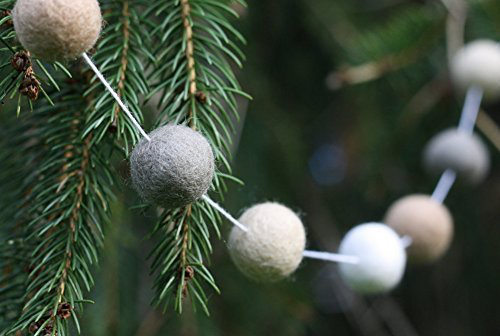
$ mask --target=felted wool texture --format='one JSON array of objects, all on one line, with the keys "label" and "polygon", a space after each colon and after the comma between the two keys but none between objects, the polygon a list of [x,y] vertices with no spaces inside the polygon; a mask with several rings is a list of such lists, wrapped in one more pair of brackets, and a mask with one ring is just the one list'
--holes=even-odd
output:
[{"label": "felted wool texture", "polygon": [[253,206],[244,212],[239,221],[248,228],[248,233],[234,226],[231,231],[228,243],[228,247],[231,258],[239,270],[250,279],[259,282],[275,282],[286,278],[296,270],[301,262],[306,242],[305,229],[300,219],[292,210],[278,203],[267,202]]},{"label": "felted wool texture", "polygon": [[384,222],[392,228],[401,236],[408,236],[412,239],[412,243],[407,250],[409,261],[413,263],[420,264],[430,263],[435,261],[441,257],[449,248],[453,234],[453,222],[452,217],[447,208],[427,195],[409,195],[398,200],[389,208],[385,217]]},{"label": "felted wool texture", "polygon": [[17,36],[23,47],[41,59],[48,61],[62,61],[76,58],[94,46],[100,34],[102,23],[102,17],[98,1],[94,0],[17,0],[12,12],[14,26]]},{"label": "felted wool texture", "polygon": [[447,169],[452,169],[469,184],[477,184],[483,181],[487,176],[490,166],[490,159],[488,150],[481,139],[475,134],[470,134],[454,129],[449,129],[439,133],[431,139],[424,149],[423,158],[424,165],[427,171],[433,174],[440,174]]},{"label": "felted wool texture", "polygon": [[178,125],[166,125],[155,130],[149,134],[151,142],[144,138],[140,141],[131,154],[130,161],[133,186],[144,200],[168,208],[178,208],[194,202],[206,193],[210,186],[214,175],[215,164],[213,151],[207,139],[199,133],[186,126]]},{"label": "felted wool texture", "polygon": [[386,292],[398,285],[402,278],[406,264],[406,252],[400,238],[397,233],[388,226],[378,223],[367,223],[355,227],[348,232],[340,244],[339,253],[352,256],[356,256],[360,259],[358,264],[349,264],[343,263],[339,265],[340,269],[340,274],[347,285],[357,292],[363,294],[376,294]]},{"label": "felted wool texture", "polygon": [[500,47],[497,42],[489,40],[477,40],[468,44],[456,53],[451,62],[451,75],[456,85],[462,90],[466,90],[472,86],[477,86],[483,89],[485,98],[492,99],[500,97]]}]

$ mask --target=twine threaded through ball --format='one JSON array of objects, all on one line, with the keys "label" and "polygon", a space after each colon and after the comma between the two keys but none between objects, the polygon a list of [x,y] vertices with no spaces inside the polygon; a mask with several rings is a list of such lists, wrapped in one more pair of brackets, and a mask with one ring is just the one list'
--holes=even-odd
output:
[{"label": "twine threaded through ball", "polygon": [[213,151],[207,139],[199,133],[184,125],[166,125],[155,130],[149,134],[151,141],[143,138],[134,149],[130,158],[132,183],[134,187],[142,198],[146,201],[167,208],[178,208],[192,203],[204,195],[210,187],[214,174],[215,165]]},{"label": "twine threaded through ball", "polygon": [[302,260],[306,242],[305,229],[300,219],[292,210],[278,203],[267,202],[253,206],[244,212],[239,221],[248,228],[248,233],[234,226],[229,236],[228,247],[231,258],[239,270],[250,279],[259,282],[276,282],[287,277],[297,269]]},{"label": "twine threaded through ball", "polygon": [[17,0],[12,12],[14,27],[18,38],[23,47],[39,58],[48,61],[62,61],[74,59],[93,47],[97,40],[101,31],[102,23],[101,11],[97,0]]},{"label": "twine threaded through ball", "polygon": [[398,200],[389,208],[385,217],[384,222],[396,231],[400,236],[408,236],[412,239],[412,243],[407,250],[409,261],[416,264],[420,264],[431,263],[439,259],[449,249],[453,234],[453,222],[452,217],[448,210],[445,206],[426,195],[409,195]]}]

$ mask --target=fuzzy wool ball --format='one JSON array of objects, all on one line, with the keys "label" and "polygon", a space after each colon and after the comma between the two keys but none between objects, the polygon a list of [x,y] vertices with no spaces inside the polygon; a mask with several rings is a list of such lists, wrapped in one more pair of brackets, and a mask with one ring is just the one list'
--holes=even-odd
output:
[{"label": "fuzzy wool ball", "polygon": [[209,188],[213,179],[215,166],[214,157],[211,146],[204,136],[188,127],[180,125],[166,125],[155,130],[149,134],[151,142],[144,138],[140,141],[131,154],[130,163],[133,186],[144,200],[167,208],[178,208],[189,204],[195,201],[205,194]]},{"label": "fuzzy wool ball", "polygon": [[384,222],[396,231],[400,236],[408,236],[413,240],[407,251],[410,262],[418,264],[422,264],[434,262],[442,256],[449,248],[453,234],[453,222],[452,217],[448,210],[445,206],[426,195],[411,195],[402,198],[394,203],[389,209],[385,217]]},{"label": "fuzzy wool ball", "polygon": [[423,157],[424,165],[427,171],[433,174],[439,174],[443,172],[447,169],[452,169],[469,184],[477,184],[483,181],[486,177],[488,173],[490,165],[490,160],[489,153],[486,146],[478,136],[454,129],[449,129],[439,133],[431,139],[424,150]]},{"label": "fuzzy wool ball", "polygon": [[500,97],[500,46],[497,42],[489,40],[477,40],[468,44],[456,53],[451,62],[451,71],[452,77],[455,83],[460,89],[465,90],[472,86],[477,86],[483,89],[486,98],[496,98]]},{"label": "fuzzy wool ball", "polygon": [[238,221],[248,228],[248,233],[234,226],[229,237],[228,248],[233,261],[241,272],[249,278],[259,282],[274,282],[284,279],[295,271],[301,262],[306,242],[305,229],[299,217],[290,209],[280,204],[268,202],[256,205],[246,210]]},{"label": "fuzzy wool ball", "polygon": [[358,293],[365,294],[375,294],[387,292],[397,286],[401,280],[406,266],[406,251],[400,238],[396,232],[388,226],[377,223],[367,223],[355,227],[348,232],[340,244],[339,253],[346,255],[355,256],[359,258],[359,263],[355,264],[342,263],[339,267],[341,276],[348,286]]},{"label": "fuzzy wool ball", "polygon": [[97,0],[17,0],[12,12],[14,26],[17,36],[23,47],[41,59],[48,61],[61,61],[75,59],[94,46],[100,34],[102,23],[101,11]]}]

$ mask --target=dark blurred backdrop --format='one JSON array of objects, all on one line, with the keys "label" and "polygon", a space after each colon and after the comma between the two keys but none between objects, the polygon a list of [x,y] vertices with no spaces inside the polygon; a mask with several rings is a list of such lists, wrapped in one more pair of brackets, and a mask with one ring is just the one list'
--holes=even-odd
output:
[{"label": "dark blurred backdrop", "polygon": [[[255,99],[248,104],[242,101],[240,132],[235,140],[235,173],[247,184],[243,187],[233,187],[224,205],[236,216],[248,205],[266,200],[275,200],[286,204],[302,214],[308,233],[308,248],[335,251],[343,234],[354,225],[381,219],[389,205],[399,197],[412,193],[431,193],[438,179],[425,174],[421,166],[421,152],[428,139],[441,130],[457,124],[464,95],[454,89],[448,77],[448,58],[463,42],[478,38],[500,39],[500,1],[424,0],[259,0],[250,2],[248,9],[236,8],[242,15],[240,27],[249,42],[245,48],[248,58],[240,77],[244,87]],[[151,284],[146,256],[151,244],[144,238],[154,221],[128,209],[137,199],[133,196],[115,206],[115,226],[111,227],[93,295],[99,303],[87,309],[82,335],[130,335],[143,336],[166,335],[232,335],[243,336],[266,335],[367,335],[424,336],[500,335],[500,172],[499,139],[500,105],[488,104],[480,114],[478,132],[488,145],[493,159],[492,170],[485,184],[474,188],[456,184],[446,202],[455,219],[455,237],[450,252],[434,266],[409,268],[401,285],[388,296],[362,298],[352,293],[339,281],[335,265],[307,260],[291,279],[278,284],[263,285],[250,282],[237,271],[230,261],[224,241],[217,242],[211,266],[222,292],[220,296],[214,294],[210,301],[211,317],[187,309],[181,317],[170,311],[164,316],[150,308]]]}]

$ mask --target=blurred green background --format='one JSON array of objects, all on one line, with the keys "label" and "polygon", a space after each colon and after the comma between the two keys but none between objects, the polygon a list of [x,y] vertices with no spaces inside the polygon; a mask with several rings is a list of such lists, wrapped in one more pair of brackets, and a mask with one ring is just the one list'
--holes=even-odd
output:
[{"label": "blurred green background", "polygon": [[[253,203],[269,200],[280,201],[301,213],[307,228],[308,248],[335,251],[342,236],[352,226],[365,222],[380,220],[391,203],[400,197],[412,193],[431,193],[438,178],[426,175],[421,166],[421,151],[430,137],[441,130],[457,124],[464,95],[454,90],[447,72],[448,57],[462,42],[480,38],[500,39],[500,0],[462,2],[458,0],[275,0],[271,1],[251,1],[247,9],[236,7],[243,19],[238,24],[248,40],[246,65],[239,75],[244,87],[255,99],[249,103],[242,101],[240,131],[235,138],[235,174],[247,184],[243,187],[233,187],[224,204],[235,215]],[[356,296],[339,281],[336,265],[307,260],[291,279],[278,284],[264,285],[253,283],[242,276],[231,263],[223,240],[216,243],[211,266],[223,295],[213,294],[210,301],[211,318],[188,308],[181,317],[170,311],[164,316],[150,307],[152,281],[146,259],[151,243],[145,238],[155,221],[127,209],[138,202],[132,191],[115,205],[114,225],[108,229],[108,238],[92,296],[98,303],[87,309],[83,323],[83,336],[121,335],[149,336],[158,335],[253,335],[409,335],[500,335],[500,329],[500,209],[499,133],[495,124],[500,122],[500,104],[491,103],[481,112],[479,133],[489,147],[493,159],[491,172],[486,182],[479,187],[455,186],[446,202],[455,219],[455,238],[449,253],[434,266],[409,268],[401,285],[389,295],[369,298]]]}]

